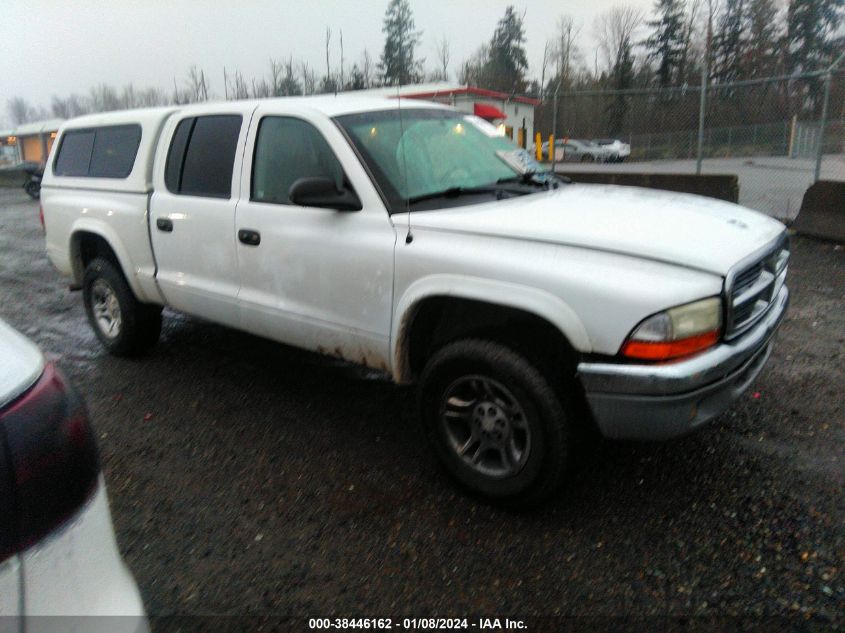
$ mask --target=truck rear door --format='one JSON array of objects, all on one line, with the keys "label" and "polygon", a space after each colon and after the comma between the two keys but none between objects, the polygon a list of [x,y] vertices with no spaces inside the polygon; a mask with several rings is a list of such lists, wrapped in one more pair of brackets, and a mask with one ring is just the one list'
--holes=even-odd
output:
[{"label": "truck rear door", "polygon": [[237,325],[239,317],[236,301],[239,283],[234,222],[240,183],[239,177],[245,139],[253,106],[233,104],[211,110],[208,106],[187,109],[169,122],[163,134],[154,176],[154,191],[150,203],[150,234],[157,267],[157,279],[160,289],[168,304],[176,309],[229,325]]}]

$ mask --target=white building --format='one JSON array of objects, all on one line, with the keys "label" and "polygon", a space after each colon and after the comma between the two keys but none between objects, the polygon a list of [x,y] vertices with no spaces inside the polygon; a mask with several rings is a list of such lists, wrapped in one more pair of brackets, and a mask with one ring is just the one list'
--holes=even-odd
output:
[{"label": "white building", "polygon": [[[46,160],[55,138],[58,129],[64,120],[59,118],[23,124],[10,131],[4,132],[0,144],[7,148],[12,147],[16,148],[16,162],[24,161],[42,163]],[[8,148],[2,151],[4,156],[8,154]]]}]

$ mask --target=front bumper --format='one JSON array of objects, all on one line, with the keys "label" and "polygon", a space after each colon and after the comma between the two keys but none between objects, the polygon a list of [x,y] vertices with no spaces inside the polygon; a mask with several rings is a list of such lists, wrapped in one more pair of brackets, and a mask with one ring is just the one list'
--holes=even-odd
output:
[{"label": "front bumper", "polygon": [[789,300],[788,288],[783,286],[765,317],[739,339],[721,344],[687,360],[655,365],[611,363],[579,363],[578,372],[590,408],[599,430],[606,438],[620,439],[659,440],[683,435],[695,429],[723,412],[756,378],[771,353],[772,339],[786,312]]}]

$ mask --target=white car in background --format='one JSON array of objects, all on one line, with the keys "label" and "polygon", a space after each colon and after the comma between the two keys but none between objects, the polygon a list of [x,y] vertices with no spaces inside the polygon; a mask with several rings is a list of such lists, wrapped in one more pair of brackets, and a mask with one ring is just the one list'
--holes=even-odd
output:
[{"label": "white car in background", "polygon": [[117,548],[104,482],[100,469],[95,439],[83,401],[52,363],[48,363],[34,344],[0,319],[0,632],[73,631],[147,632],[148,628],[139,591]]},{"label": "white car in background", "polygon": [[[613,162],[614,156],[611,150],[600,146],[590,141],[574,139],[559,139],[554,142],[555,150],[555,160],[559,162]],[[548,141],[542,144],[542,150],[544,157],[548,157]]]},{"label": "white car in background", "polygon": [[607,162],[622,162],[630,155],[631,151],[630,144],[625,143],[618,139],[604,138],[594,139],[593,138],[592,143],[609,151],[611,154]]}]

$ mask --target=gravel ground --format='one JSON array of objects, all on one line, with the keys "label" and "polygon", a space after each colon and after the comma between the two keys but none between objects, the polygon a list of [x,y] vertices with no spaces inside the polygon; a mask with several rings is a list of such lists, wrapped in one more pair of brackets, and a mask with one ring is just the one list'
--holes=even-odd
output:
[{"label": "gravel ground", "polygon": [[691,436],[664,444],[599,443],[583,450],[566,489],[546,507],[529,514],[506,513],[461,495],[436,467],[416,429],[413,394],[367,372],[194,319],[167,312],[161,343],[150,356],[135,361],[105,355],[86,324],[79,293],[71,293],[46,259],[36,205],[16,192],[0,189],[0,316],[36,340],[75,382],[87,400],[98,433],[119,543],[151,614],[234,614],[306,616],[661,616],[748,623],[775,616],[778,629],[827,629],[845,625],[845,470],[842,465],[845,442],[845,248],[795,237],[790,279],[794,299],[771,360],[749,393],[713,425]]}]

